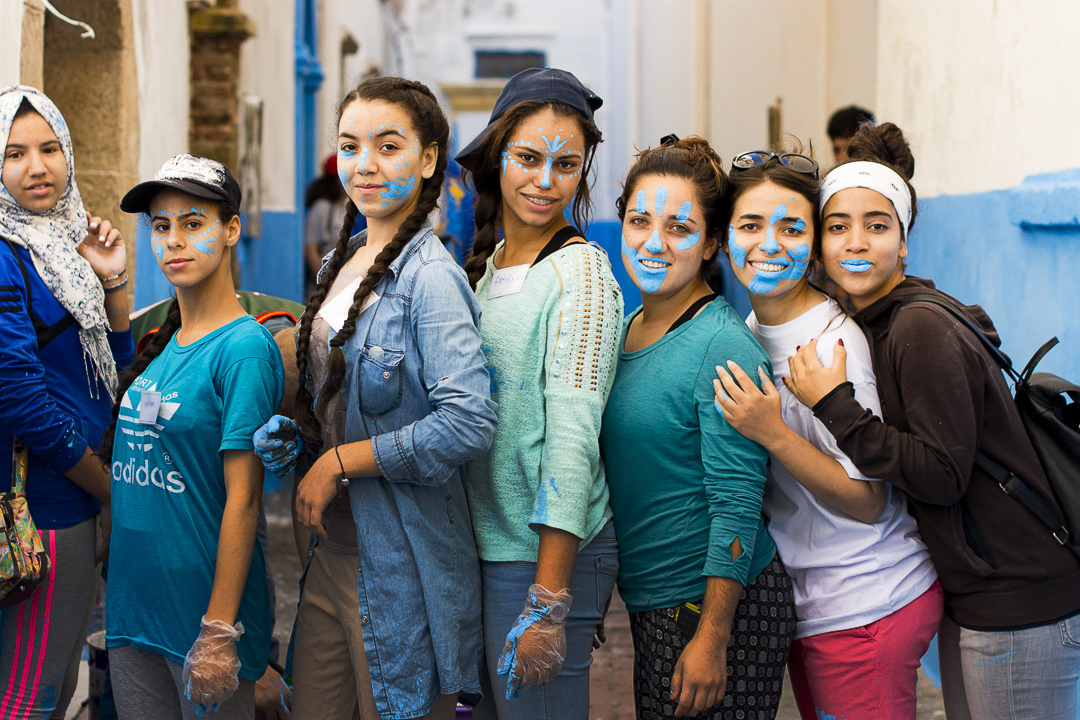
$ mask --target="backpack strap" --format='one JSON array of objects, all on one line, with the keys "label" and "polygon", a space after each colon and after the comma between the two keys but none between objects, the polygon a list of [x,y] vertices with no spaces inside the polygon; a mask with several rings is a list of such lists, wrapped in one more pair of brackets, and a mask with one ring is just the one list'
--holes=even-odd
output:
[{"label": "backpack strap", "polygon": [[1059,544],[1066,545],[1070,538],[1070,532],[1062,523],[1055,519],[1054,515],[1021,479],[1004,466],[979,451],[976,456],[976,463],[996,480],[1002,491],[1015,499],[1029,511],[1051,534]]},{"label": "backpack strap", "polygon": [[20,255],[11,241],[3,238],[11,249],[23,277],[27,299],[27,313],[32,323],[37,339],[38,350],[40,351],[75,323],[75,319],[71,314],[66,312],[63,318],[53,325],[49,325],[43,322],[32,310],[32,285],[30,276]]},{"label": "backpack strap", "polygon": [[[975,321],[962,309],[955,303],[939,295],[928,293],[917,293],[904,298],[898,309],[917,302],[923,302],[935,305],[944,309],[974,334],[1006,373],[1016,382],[1021,382],[1021,375],[1015,371],[1010,360],[985,334]],[[1032,358],[1035,363],[1043,356],[1039,355],[1038,359]]]},{"label": "backpack strap", "polygon": [[[1066,545],[1070,536],[1069,530],[1055,518],[1051,511],[1023,480],[1006,467],[977,450],[975,462],[996,481],[1003,492],[1017,500],[1022,505],[1045,527],[1059,544]],[[900,307],[919,302],[930,303],[946,310],[975,335],[1003,369],[1015,382],[1019,388],[1026,389],[1032,372],[1043,356],[1059,342],[1056,337],[1044,344],[1035,354],[1021,373],[1017,373],[1008,358],[985,334],[968,314],[954,303],[939,295],[927,293],[919,293],[905,297]]]},{"label": "backpack strap", "polygon": [[585,240],[580,240],[573,242],[566,242],[574,238],[579,238],[583,236],[580,230],[573,226],[568,225],[556,232],[549,242],[544,247],[530,266],[534,267],[558,250],[567,245],[581,244],[585,244]]}]

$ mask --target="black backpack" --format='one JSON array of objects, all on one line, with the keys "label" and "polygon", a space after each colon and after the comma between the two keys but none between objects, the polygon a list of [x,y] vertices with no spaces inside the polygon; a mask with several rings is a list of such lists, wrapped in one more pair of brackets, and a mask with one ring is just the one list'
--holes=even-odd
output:
[{"label": "black backpack", "polygon": [[979,451],[976,456],[976,463],[995,479],[1004,492],[1017,500],[1043,524],[1059,544],[1064,545],[1080,558],[1080,543],[1074,530],[1080,530],[1080,387],[1050,373],[1034,373],[1035,366],[1059,342],[1055,336],[1038,349],[1021,372],[1015,370],[1007,356],[995,346],[966,312],[948,299],[930,293],[920,293],[905,297],[902,307],[917,302],[931,303],[945,309],[976,335],[1014,384],[1014,399],[1027,434],[1036,452],[1066,524],[1062,526],[1056,516],[1028,486],[1024,481],[1007,468]]}]

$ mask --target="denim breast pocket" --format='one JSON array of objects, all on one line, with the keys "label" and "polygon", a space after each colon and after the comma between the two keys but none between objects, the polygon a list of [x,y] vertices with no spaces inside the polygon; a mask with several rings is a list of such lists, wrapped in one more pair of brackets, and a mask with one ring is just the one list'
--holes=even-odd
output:
[{"label": "denim breast pocket", "polygon": [[366,345],[360,354],[358,380],[359,410],[366,415],[377,417],[384,415],[400,406],[402,399],[402,388],[403,382],[401,366],[405,352],[376,346]]}]

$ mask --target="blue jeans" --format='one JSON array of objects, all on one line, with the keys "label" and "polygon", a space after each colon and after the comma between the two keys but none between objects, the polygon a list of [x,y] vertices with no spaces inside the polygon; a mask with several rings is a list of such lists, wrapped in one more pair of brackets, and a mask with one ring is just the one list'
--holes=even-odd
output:
[{"label": "blue jeans", "polygon": [[1043,720],[1077,720],[1080,697],[1080,616],[1032,628],[1013,631],[978,631],[959,627],[946,616],[942,621],[938,639],[944,704],[948,720],[1024,720],[1032,718]]},{"label": "blue jeans", "polygon": [[578,554],[570,590],[573,599],[566,625],[567,652],[561,671],[548,684],[521,691],[519,697],[506,700],[506,677],[497,675],[496,670],[507,635],[525,606],[528,589],[534,580],[536,564],[528,562],[481,562],[483,627],[487,668],[483,677],[485,698],[473,713],[478,720],[558,720],[587,720],[589,713],[589,667],[592,661],[592,640],[613,591],[619,567],[618,553],[613,522],[609,521],[596,537]]}]

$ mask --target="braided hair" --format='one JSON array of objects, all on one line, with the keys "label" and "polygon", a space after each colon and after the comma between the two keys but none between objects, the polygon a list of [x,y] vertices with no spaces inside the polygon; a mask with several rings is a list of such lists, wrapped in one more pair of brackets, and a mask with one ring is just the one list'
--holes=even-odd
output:
[{"label": "braided hair", "polygon": [[570,106],[552,101],[525,101],[512,107],[493,124],[484,141],[477,150],[478,160],[474,170],[462,169],[465,180],[477,194],[474,215],[476,234],[470,254],[464,266],[473,290],[486,271],[486,262],[497,246],[499,229],[502,225],[501,154],[512,134],[527,118],[547,108],[559,116],[575,119],[580,124],[585,147],[585,154],[580,181],[572,205],[572,217],[577,228],[585,232],[592,209],[589,177],[596,149],[603,137],[594,122]]},{"label": "braided hair", "polygon": [[344,220],[331,260],[321,275],[300,322],[296,346],[297,365],[300,378],[295,404],[298,424],[305,448],[305,459],[313,462],[318,456],[321,445],[320,433],[330,401],[341,389],[345,373],[345,360],[342,347],[355,332],[359,314],[369,296],[387,275],[390,265],[420,229],[438,204],[448,160],[449,124],[433,93],[422,83],[395,77],[373,77],[365,80],[342,99],[337,111],[338,122],[346,110],[354,101],[382,101],[396,106],[407,113],[422,149],[436,144],[437,156],[433,175],[422,182],[416,206],[402,222],[392,239],[377,256],[355,293],[344,324],[331,341],[326,380],[314,398],[308,386],[307,376],[311,335],[314,318],[345,262],[351,229],[360,210],[352,199],[348,201]]}]

